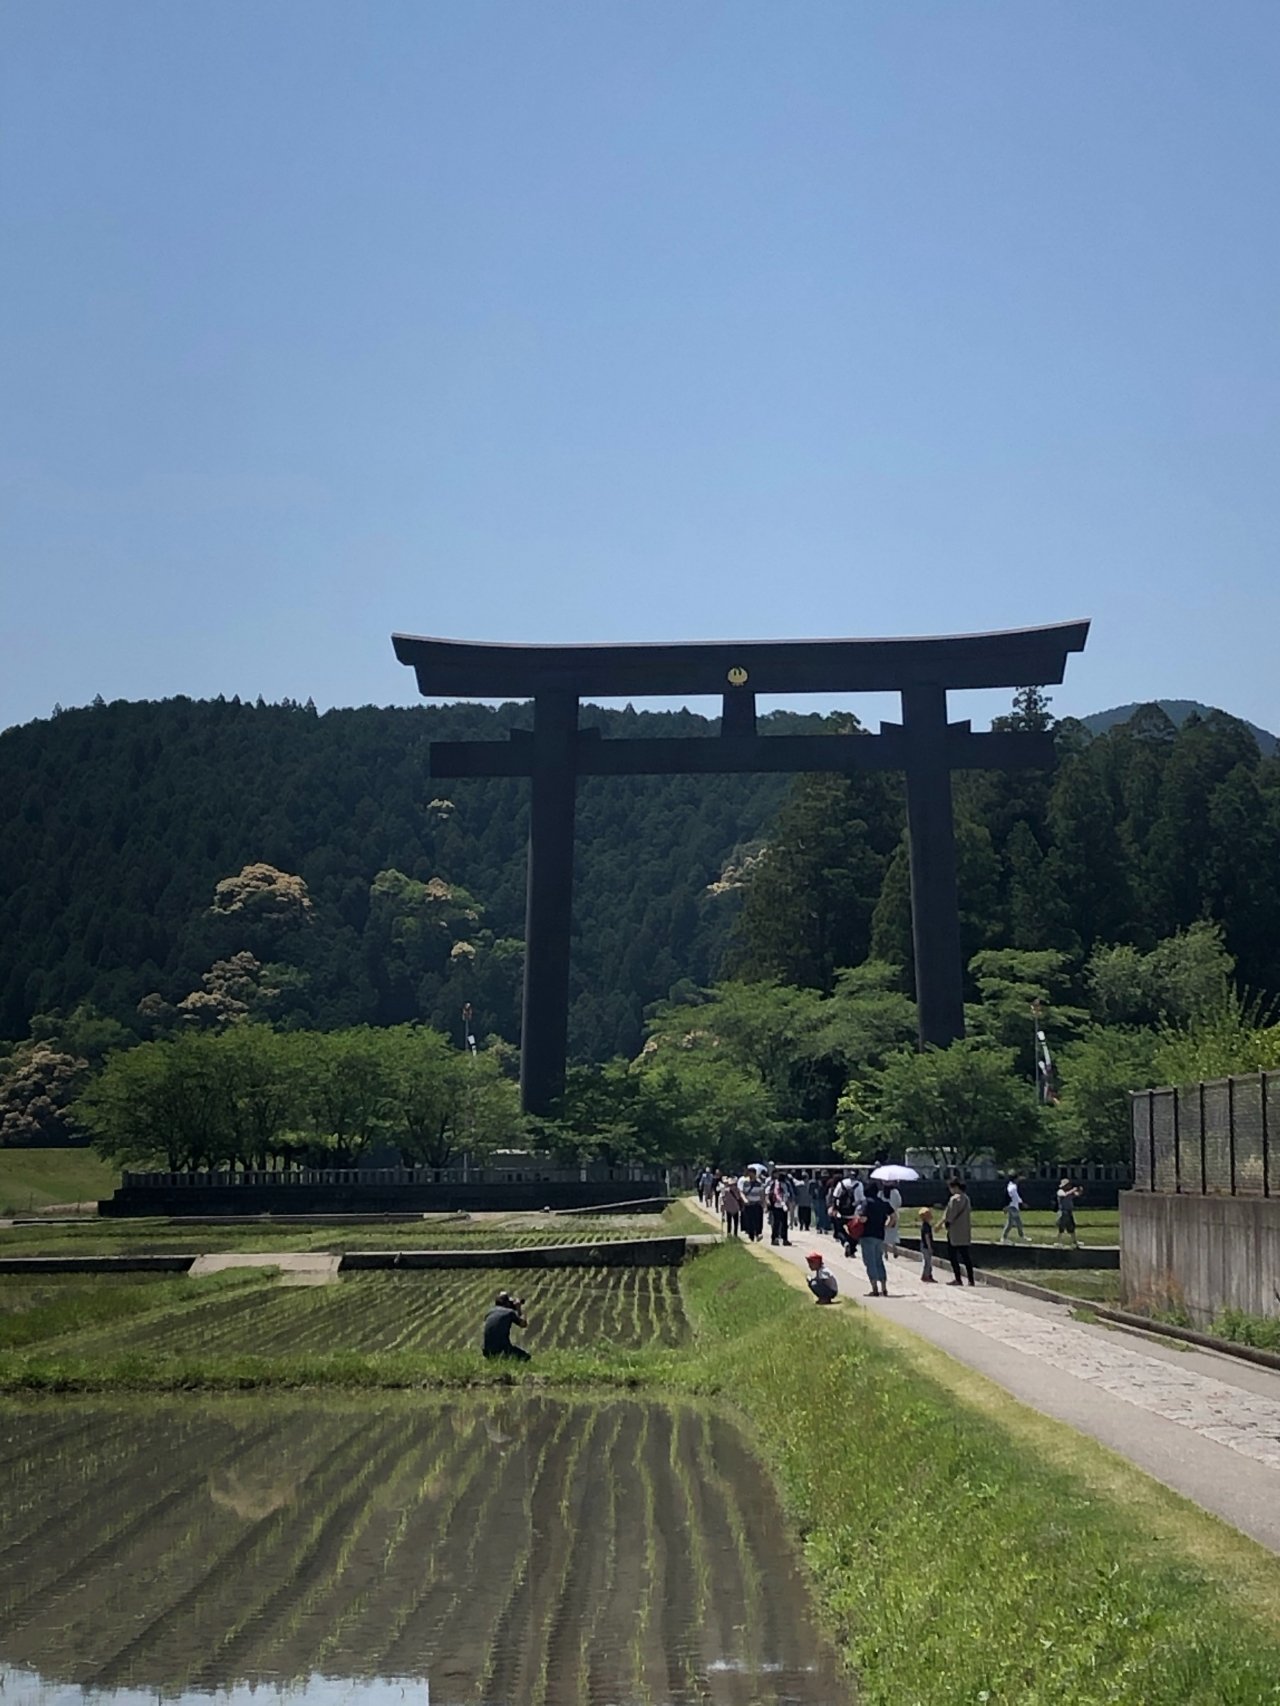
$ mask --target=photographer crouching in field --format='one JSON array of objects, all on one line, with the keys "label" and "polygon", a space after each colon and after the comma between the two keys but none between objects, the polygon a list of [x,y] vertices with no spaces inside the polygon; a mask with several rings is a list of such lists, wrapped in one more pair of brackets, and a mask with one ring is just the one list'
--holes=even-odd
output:
[{"label": "photographer crouching in field", "polygon": [[520,1360],[530,1360],[530,1353],[521,1347],[512,1343],[510,1337],[512,1326],[527,1328],[528,1322],[523,1312],[525,1301],[504,1290],[496,1295],[494,1305],[486,1315],[483,1328],[483,1354],[486,1358],[505,1357]]}]

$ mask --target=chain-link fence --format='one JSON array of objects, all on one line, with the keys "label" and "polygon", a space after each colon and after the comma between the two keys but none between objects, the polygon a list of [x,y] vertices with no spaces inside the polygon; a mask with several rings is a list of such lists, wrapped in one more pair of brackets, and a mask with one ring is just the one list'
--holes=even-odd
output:
[{"label": "chain-link fence", "polygon": [[1178,1087],[1135,1092],[1131,1096],[1134,1190],[1181,1194],[1255,1196],[1280,1195],[1276,1169],[1280,1116],[1280,1072],[1261,1072]]}]

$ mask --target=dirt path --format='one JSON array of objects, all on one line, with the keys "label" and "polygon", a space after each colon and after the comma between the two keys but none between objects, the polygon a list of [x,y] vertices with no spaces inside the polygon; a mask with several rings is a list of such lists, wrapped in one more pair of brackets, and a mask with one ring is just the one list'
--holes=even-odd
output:
[{"label": "dirt path", "polygon": [[755,1254],[804,1270],[805,1252],[818,1248],[840,1280],[842,1296],[860,1307],[892,1320],[993,1381],[1026,1405],[1077,1428],[1275,1552],[1280,1553],[1280,1374],[1223,1356],[1072,1319],[1069,1300],[1057,1305],[982,1286],[953,1288],[948,1265],[937,1266],[939,1284],[922,1284],[917,1263],[909,1254],[888,1262],[890,1297],[871,1301],[862,1264],[847,1260],[830,1237],[800,1233],[791,1247],[750,1246]]}]

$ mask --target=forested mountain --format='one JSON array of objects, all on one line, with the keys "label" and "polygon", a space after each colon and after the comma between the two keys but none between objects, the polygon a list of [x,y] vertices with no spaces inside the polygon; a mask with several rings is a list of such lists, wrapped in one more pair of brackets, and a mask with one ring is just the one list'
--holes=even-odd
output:
[{"label": "forested mountain", "polygon": [[[499,738],[530,720],[528,705],[345,709],[318,716],[311,706],[175,701],[98,704],[0,734],[0,1037],[22,1038],[35,1016],[87,1003],[142,1036],[246,1014],[292,1028],[426,1022],[457,1037],[463,1001],[474,1004],[476,1031],[517,1041],[528,787],[516,781],[430,782],[425,748],[433,738]],[[645,1008],[734,972],[830,991],[840,969],[874,958],[910,968],[909,890],[899,778],[869,773],[853,777],[711,777],[593,780],[580,785],[571,1053],[584,1062],[639,1052]],[[1175,723],[1153,705],[1096,739],[1078,722],[1058,724],[1058,772],[963,774],[955,786],[966,960],[985,948],[1061,949],[1077,964],[1099,942],[1150,947],[1203,917],[1220,922],[1243,983],[1258,994],[1280,994],[1280,757],[1264,758],[1248,726],[1219,713]],[[713,735],[717,724],[692,714],[583,711],[609,735]],[[1005,725],[1045,726],[1044,701],[1028,690]],[[765,728],[822,730],[849,720],[778,715]]]},{"label": "forested mountain", "polygon": [[[430,782],[426,748],[432,739],[496,738],[531,721],[528,705],[342,709],[318,716],[312,707],[178,699],[158,703],[100,703],[0,733],[0,1037],[21,1038],[34,1014],[86,1002],[137,1029],[139,1001],[173,1005],[238,975],[215,970],[247,952],[269,970],[264,989],[242,991],[277,1020],[322,1027],[422,1019],[456,1035],[463,1000],[475,1003],[477,1027],[517,1040],[528,785],[506,781]],[[643,1007],[686,977],[702,983],[716,974],[737,900],[732,884],[709,894],[738,847],[757,837],[787,792],[787,777],[723,777],[586,781],[580,786],[571,1046],[585,1060],[639,1049]],[[691,714],[584,709],[582,721],[613,735],[711,735],[717,725]],[[305,883],[305,909],[261,893],[240,904],[215,905],[215,885],[252,865],[268,865]],[[820,726],[820,718],[780,718],[787,729]]]},{"label": "forested mountain", "polygon": [[[975,772],[956,775],[954,786],[965,963],[984,948],[1062,950],[1078,965],[1097,944],[1129,943],[1145,951],[1201,919],[1218,922],[1244,988],[1262,997],[1280,996],[1280,756],[1263,757],[1248,725],[1220,713],[1188,716],[1181,728],[1153,704],[1096,739],[1076,720],[1056,725],[1059,762],[1056,772]],[[747,894],[741,926],[747,970],[829,989],[836,970],[865,956],[910,967],[909,876],[905,844],[890,833],[901,818],[893,780],[806,778],[798,783],[770,835],[769,852]],[[1017,695],[1014,715],[997,720],[1001,727],[1048,727],[1046,703],[1033,688]]]},{"label": "forested mountain", "polygon": [[[1103,734],[1119,724],[1127,723],[1143,707],[1136,702],[1089,715],[1081,721],[1093,735]],[[1221,712],[1198,701],[1164,699],[1153,702],[1179,728],[1193,715],[1203,719]],[[1272,733],[1246,720],[1243,725],[1251,731],[1263,756],[1273,756],[1280,748],[1280,740]]]}]

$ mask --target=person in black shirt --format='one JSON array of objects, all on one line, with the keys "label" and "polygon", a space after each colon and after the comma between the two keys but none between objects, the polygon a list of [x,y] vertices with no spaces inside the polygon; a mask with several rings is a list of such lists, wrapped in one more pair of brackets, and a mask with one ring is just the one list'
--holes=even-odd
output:
[{"label": "person in black shirt", "polygon": [[872,1179],[867,1182],[862,1212],[866,1225],[860,1241],[863,1260],[871,1286],[870,1296],[887,1296],[887,1279],[884,1260],[885,1234],[887,1227],[896,1224],[896,1215],[891,1203],[881,1195],[879,1183]]},{"label": "person in black shirt", "polygon": [[527,1327],[528,1323],[523,1314],[524,1301],[503,1290],[496,1295],[494,1307],[487,1312],[483,1328],[483,1354],[486,1358],[505,1357],[521,1360],[530,1360],[530,1354],[523,1348],[511,1343],[510,1334],[513,1326]]}]

